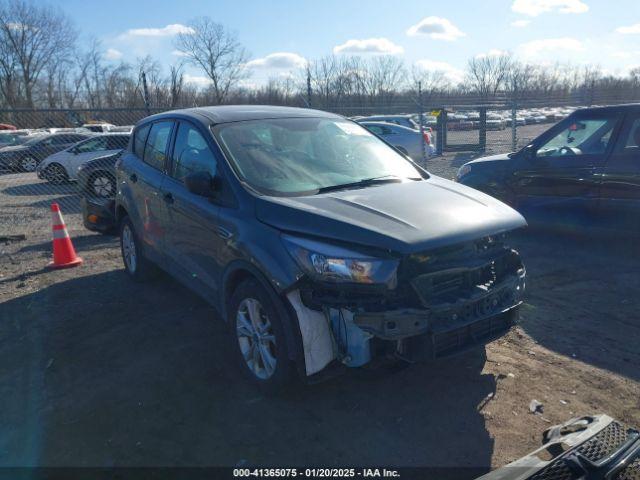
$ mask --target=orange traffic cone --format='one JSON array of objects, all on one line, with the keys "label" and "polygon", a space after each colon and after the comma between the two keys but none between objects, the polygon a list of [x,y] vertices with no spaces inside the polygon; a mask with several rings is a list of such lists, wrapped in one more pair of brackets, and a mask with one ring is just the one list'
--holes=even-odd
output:
[{"label": "orange traffic cone", "polygon": [[51,205],[52,218],[53,240],[53,261],[47,265],[51,268],[66,268],[76,266],[82,263],[83,260],[77,256],[62,217],[59,206],[56,202]]}]

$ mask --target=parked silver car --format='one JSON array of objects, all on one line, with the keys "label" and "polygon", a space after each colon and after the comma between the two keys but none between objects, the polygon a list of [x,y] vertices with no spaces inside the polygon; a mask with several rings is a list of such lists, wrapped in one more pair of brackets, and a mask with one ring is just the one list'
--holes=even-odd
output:
[{"label": "parked silver car", "polygon": [[[391,123],[381,122],[364,121],[360,120],[359,123],[370,131],[384,140],[409,157],[416,161],[420,161],[423,157],[423,141],[421,132],[418,130]],[[425,150],[426,156],[429,157],[435,153],[435,148],[431,140],[431,136],[428,132],[424,132]]]},{"label": "parked silver car", "polygon": [[39,178],[45,179],[51,183],[58,184],[77,179],[77,171],[80,165],[99,157],[116,153],[127,147],[130,135],[123,133],[106,133],[96,135],[49,156],[42,161],[36,170]]},{"label": "parked silver car", "polygon": [[390,123],[398,125],[412,129],[419,129],[419,124],[414,121],[412,115],[378,115],[374,116],[370,116],[362,117],[357,118],[358,123],[369,122],[381,122]]}]

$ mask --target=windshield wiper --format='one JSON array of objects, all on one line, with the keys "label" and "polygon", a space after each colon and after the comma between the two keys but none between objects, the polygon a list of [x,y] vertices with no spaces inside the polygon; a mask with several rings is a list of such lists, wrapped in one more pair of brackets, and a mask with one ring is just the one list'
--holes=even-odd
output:
[{"label": "windshield wiper", "polygon": [[[402,177],[398,177],[393,175],[384,175],[386,176],[373,177],[360,180],[356,182],[352,182],[348,183],[329,186],[319,188],[316,193],[324,193],[332,191],[347,189],[360,188],[378,184],[389,183],[399,183],[403,181]],[[417,178],[413,180],[418,180]]]}]

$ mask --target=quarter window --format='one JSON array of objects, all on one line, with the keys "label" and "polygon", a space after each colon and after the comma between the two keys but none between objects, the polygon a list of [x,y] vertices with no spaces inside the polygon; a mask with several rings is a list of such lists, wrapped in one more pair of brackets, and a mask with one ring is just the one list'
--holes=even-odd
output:
[{"label": "quarter window", "polygon": [[146,163],[159,170],[163,169],[165,164],[167,147],[170,136],[173,123],[172,121],[163,121],[152,124],[144,150],[143,161]]},{"label": "quarter window", "polygon": [[192,173],[203,171],[207,172],[214,176],[216,172],[216,159],[213,153],[208,146],[206,140],[200,132],[188,123],[180,122],[178,127],[173,154],[173,164],[171,176],[178,180],[183,181],[184,177]]},{"label": "quarter window", "polygon": [[106,150],[106,140],[103,136],[99,138],[97,138],[87,141],[81,143],[81,144],[77,145],[76,150],[80,153],[82,153]]},{"label": "quarter window", "polygon": [[144,155],[144,149],[150,128],[150,124],[148,124],[137,128],[134,135],[134,147],[133,145],[135,155],[139,158],[142,159]]}]

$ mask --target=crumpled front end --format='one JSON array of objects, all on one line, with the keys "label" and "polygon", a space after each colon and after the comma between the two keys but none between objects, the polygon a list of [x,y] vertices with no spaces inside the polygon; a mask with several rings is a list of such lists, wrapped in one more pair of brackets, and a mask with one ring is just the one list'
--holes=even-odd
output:
[{"label": "crumpled front end", "polygon": [[485,344],[507,332],[517,319],[517,310],[522,301],[525,285],[526,271],[518,253],[504,244],[502,237],[487,237],[480,240],[405,256],[400,260],[395,288],[379,285],[332,284],[304,279],[295,291],[289,293],[289,299],[298,314],[304,344],[308,375],[316,372],[335,359],[350,367],[362,366],[375,358],[394,357],[412,362],[430,360],[449,355],[465,349]]}]

